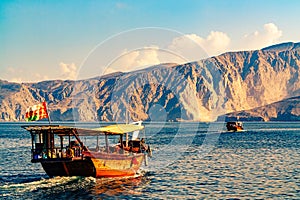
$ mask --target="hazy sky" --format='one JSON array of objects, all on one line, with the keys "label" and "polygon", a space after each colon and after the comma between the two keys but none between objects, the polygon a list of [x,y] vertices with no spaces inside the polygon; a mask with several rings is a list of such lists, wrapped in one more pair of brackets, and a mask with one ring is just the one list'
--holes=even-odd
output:
[{"label": "hazy sky", "polygon": [[182,63],[220,54],[227,51],[259,49],[272,44],[289,41],[300,42],[300,11],[300,1],[236,0],[199,0],[129,1],[111,1],[107,0],[91,1],[85,0],[79,1],[73,0],[25,1],[1,0],[0,5],[0,79],[19,82],[36,81],[50,79],[71,79],[92,77],[116,71],[129,71],[164,62],[171,62]]}]

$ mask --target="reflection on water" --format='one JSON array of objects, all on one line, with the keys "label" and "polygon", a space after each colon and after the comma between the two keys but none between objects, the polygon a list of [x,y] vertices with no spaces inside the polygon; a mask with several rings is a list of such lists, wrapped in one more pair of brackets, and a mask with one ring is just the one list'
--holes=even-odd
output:
[{"label": "reflection on water", "polygon": [[[207,132],[208,124],[200,124],[200,129],[196,123],[186,123],[177,143],[172,146],[169,145],[178,129],[176,124],[168,123],[165,128],[161,128],[159,133],[155,132],[158,125],[152,124],[146,128],[153,151],[154,158],[149,160],[150,167],[144,167],[144,171],[134,177],[107,179],[97,179],[89,177],[61,177],[49,178],[43,170],[40,164],[30,163],[30,135],[25,131],[19,128],[19,124],[0,125],[0,156],[1,160],[0,167],[0,199],[133,199],[164,199],[168,198],[175,199],[186,198],[193,199],[237,199],[300,199],[300,156],[299,152],[300,142],[300,123],[245,123],[244,127],[248,131],[237,133],[220,132],[216,145],[204,156],[199,154],[207,135],[216,134]],[[172,154],[159,159],[155,158],[160,151],[169,147],[176,155],[176,159],[171,160]],[[187,137],[192,137],[191,144],[181,152],[181,142]],[[163,160],[165,165],[160,165]]]},{"label": "reflection on water", "polygon": [[150,177],[152,187],[158,187],[158,191],[153,193],[152,197],[158,198],[162,195],[167,196],[172,196],[188,198],[200,197],[213,198],[259,198],[273,198],[278,197],[283,198],[292,197],[294,198],[299,197],[300,173],[299,167],[295,166],[299,164],[299,155],[294,151],[260,149],[259,151],[255,149],[225,149],[216,149],[203,159],[199,160],[197,155],[191,153],[188,160],[184,157],[169,167],[169,171],[162,171],[163,177],[159,172]]},{"label": "reflection on water", "polygon": [[94,197],[95,196],[100,196],[113,197],[120,196],[120,194],[123,198],[126,196],[137,196],[142,195],[142,190],[150,181],[147,177],[146,173],[145,172],[142,174],[138,175],[134,177],[119,178],[103,179],[96,179],[96,183],[94,187],[91,191]]}]

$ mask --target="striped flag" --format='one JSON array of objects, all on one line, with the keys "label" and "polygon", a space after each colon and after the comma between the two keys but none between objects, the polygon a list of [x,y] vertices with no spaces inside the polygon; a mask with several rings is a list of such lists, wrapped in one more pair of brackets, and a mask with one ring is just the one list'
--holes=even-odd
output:
[{"label": "striped flag", "polygon": [[44,102],[30,107],[26,110],[26,114],[25,115],[26,121],[34,121],[39,120],[45,118],[49,118],[47,110],[46,102]]}]

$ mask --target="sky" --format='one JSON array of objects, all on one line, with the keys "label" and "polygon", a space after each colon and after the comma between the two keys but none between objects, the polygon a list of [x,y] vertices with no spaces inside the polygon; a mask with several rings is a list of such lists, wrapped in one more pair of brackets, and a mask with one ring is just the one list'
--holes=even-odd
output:
[{"label": "sky", "polygon": [[76,79],[89,78],[118,71],[129,71],[136,70],[161,63],[183,63],[200,60],[204,58],[221,54],[229,51],[256,50],[274,44],[285,42],[300,42],[300,11],[300,1],[266,0],[262,1],[254,0],[171,0],[136,1],[82,0],[49,0],[42,1],[34,0],[28,1],[0,0],[0,79],[15,82],[32,82],[57,79]]}]

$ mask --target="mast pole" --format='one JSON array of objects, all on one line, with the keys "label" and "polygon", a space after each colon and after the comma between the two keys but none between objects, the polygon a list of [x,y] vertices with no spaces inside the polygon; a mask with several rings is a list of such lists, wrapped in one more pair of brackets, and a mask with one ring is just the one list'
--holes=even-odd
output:
[{"label": "mast pole", "polygon": [[50,114],[48,110],[48,107],[46,102],[45,100],[45,105],[48,118],[49,124],[50,125],[51,125],[51,121]]},{"label": "mast pole", "polygon": [[128,124],[129,123],[128,120],[128,112],[126,108],[125,109],[125,123]]}]

